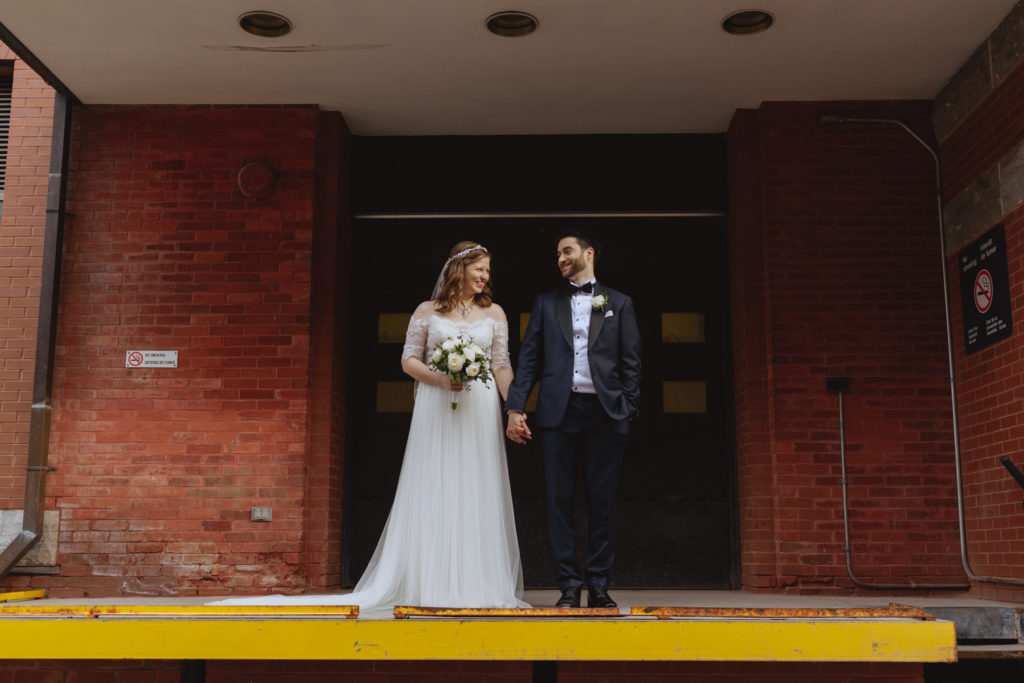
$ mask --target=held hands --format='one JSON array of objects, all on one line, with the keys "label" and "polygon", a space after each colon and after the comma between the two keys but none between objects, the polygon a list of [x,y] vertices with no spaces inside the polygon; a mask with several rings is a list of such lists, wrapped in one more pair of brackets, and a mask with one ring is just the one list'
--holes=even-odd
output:
[{"label": "held hands", "polygon": [[532,434],[527,424],[527,418],[524,413],[517,411],[510,411],[508,415],[508,425],[506,430],[506,434],[509,439],[520,444],[525,444],[528,440],[532,439]]}]

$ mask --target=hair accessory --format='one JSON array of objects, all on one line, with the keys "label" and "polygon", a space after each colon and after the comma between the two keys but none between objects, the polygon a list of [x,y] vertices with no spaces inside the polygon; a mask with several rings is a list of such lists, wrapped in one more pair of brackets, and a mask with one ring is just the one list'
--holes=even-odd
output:
[{"label": "hair accessory", "polygon": [[482,250],[489,253],[487,249],[482,245],[478,244],[474,246],[458,252],[446,260],[445,265],[446,265],[455,259],[477,250]]},{"label": "hair accessory", "polygon": [[437,279],[431,295],[431,300],[436,299],[444,283],[445,275],[448,266],[453,260],[477,250],[482,250],[488,253],[490,252],[483,245],[478,244],[458,252],[446,260]]}]

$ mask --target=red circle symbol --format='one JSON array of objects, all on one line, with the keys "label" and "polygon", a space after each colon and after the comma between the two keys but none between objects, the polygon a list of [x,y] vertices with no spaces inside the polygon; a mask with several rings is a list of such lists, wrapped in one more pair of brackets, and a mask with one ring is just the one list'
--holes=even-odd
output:
[{"label": "red circle symbol", "polygon": [[977,275],[974,284],[974,302],[977,310],[981,313],[987,312],[991,308],[993,297],[993,283],[991,274],[987,270],[983,269]]},{"label": "red circle symbol", "polygon": [[137,351],[129,352],[128,359],[128,364],[133,367],[139,367],[143,362],[143,354]]}]

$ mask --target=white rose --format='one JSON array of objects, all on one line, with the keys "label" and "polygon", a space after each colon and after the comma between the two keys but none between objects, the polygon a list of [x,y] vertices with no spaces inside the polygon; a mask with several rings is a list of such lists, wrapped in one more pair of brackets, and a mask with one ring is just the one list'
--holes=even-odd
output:
[{"label": "white rose", "polygon": [[465,348],[463,353],[465,357],[468,361],[472,362],[476,360],[477,354],[471,346]]},{"label": "white rose", "polygon": [[602,308],[607,302],[607,298],[603,295],[599,294],[593,297],[592,304],[593,308],[598,309]]},{"label": "white rose", "polygon": [[447,363],[448,369],[452,372],[459,372],[463,367],[465,363],[465,358],[458,354],[449,354]]},{"label": "white rose", "polygon": [[443,353],[439,347],[435,347],[435,348],[432,354],[432,360],[435,364],[441,360]]},{"label": "white rose", "polygon": [[455,342],[449,338],[442,343],[442,349],[446,352],[450,352],[454,350],[455,346]]},{"label": "white rose", "polygon": [[480,373],[481,368],[479,363],[471,363],[466,366],[465,373],[470,377],[475,377]]},{"label": "white rose", "polygon": [[476,355],[480,356],[484,355],[484,351],[478,344],[474,343],[469,346],[473,351]]}]

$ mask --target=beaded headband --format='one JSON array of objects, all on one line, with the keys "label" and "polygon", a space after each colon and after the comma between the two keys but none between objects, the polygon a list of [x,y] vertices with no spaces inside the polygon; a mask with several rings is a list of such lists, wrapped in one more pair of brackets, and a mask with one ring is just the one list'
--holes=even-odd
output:
[{"label": "beaded headband", "polygon": [[452,261],[460,257],[477,250],[482,250],[485,252],[489,253],[487,249],[482,245],[478,244],[474,246],[464,250],[458,252],[446,260],[445,265],[446,266]]}]

